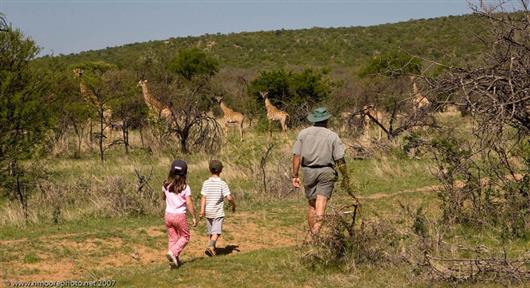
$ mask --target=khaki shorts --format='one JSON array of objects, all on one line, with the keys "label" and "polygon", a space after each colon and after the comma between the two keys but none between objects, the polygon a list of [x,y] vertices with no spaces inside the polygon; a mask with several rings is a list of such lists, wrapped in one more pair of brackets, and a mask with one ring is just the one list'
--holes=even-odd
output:
[{"label": "khaki shorts", "polygon": [[316,168],[302,167],[303,175],[303,183],[306,196],[308,200],[312,200],[316,199],[317,195],[322,195],[329,199],[331,197],[334,187],[334,185],[338,178],[338,174],[333,168],[329,167]]}]

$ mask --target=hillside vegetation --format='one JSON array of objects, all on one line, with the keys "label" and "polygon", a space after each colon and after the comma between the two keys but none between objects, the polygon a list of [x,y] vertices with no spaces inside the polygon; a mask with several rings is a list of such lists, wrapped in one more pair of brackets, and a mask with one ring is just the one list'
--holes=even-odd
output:
[{"label": "hillside vegetation", "polygon": [[[283,30],[235,33],[226,35],[220,34],[208,34],[197,37],[171,38],[166,40],[129,44],[122,46],[73,54],[59,57],[61,62],[72,63],[101,60],[113,63],[125,68],[130,66],[146,55],[161,52],[175,54],[179,49],[194,47],[205,49],[217,57],[222,67],[262,69],[284,66],[306,66],[351,67],[363,63],[371,56],[383,51],[401,49],[408,53],[431,59],[464,62],[474,61],[483,49],[477,35],[484,35],[484,20],[474,15],[465,15],[416,20],[398,23],[364,27],[317,28],[294,30]],[[51,58],[45,56],[43,60]]]}]

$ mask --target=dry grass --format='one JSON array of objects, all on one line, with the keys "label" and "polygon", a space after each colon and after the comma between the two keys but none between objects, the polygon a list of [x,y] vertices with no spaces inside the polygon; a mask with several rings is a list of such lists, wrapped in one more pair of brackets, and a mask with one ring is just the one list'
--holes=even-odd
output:
[{"label": "dry grass", "polygon": [[[215,158],[222,160],[225,166],[221,177],[229,183],[232,192],[247,199],[254,198],[284,197],[292,192],[289,175],[290,150],[292,134],[275,134],[271,140],[264,135],[248,134],[244,144],[234,139],[229,139],[219,154],[211,155],[202,152],[191,155],[182,155],[176,152],[176,148],[163,152],[148,154],[137,145],[141,145],[138,133],[131,133],[131,142],[134,148],[130,155],[125,155],[119,146],[107,151],[107,160],[102,164],[94,154],[77,159],[54,157],[44,158],[40,160],[46,179],[40,179],[28,202],[29,218],[25,219],[17,202],[8,202],[0,207],[0,225],[22,225],[29,223],[70,221],[90,217],[111,217],[131,215],[156,215],[161,211],[160,186],[167,174],[168,165],[175,158],[185,159],[189,165],[189,183],[196,196],[202,183],[208,176],[208,160]],[[273,143],[273,149],[263,162],[264,155],[264,143]],[[148,180],[139,192],[137,172]],[[264,194],[264,182],[268,192]]]}]

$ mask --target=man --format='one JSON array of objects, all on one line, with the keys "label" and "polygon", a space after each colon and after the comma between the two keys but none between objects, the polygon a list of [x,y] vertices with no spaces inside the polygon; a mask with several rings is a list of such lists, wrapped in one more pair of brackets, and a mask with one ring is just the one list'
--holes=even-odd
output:
[{"label": "man", "polygon": [[319,233],[328,201],[331,196],[337,177],[337,173],[334,167],[338,167],[343,177],[342,184],[346,186],[349,181],[344,157],[345,151],[343,144],[337,134],[327,128],[328,120],[332,115],[324,107],[320,107],[313,110],[306,118],[315,125],[301,130],[292,149],[293,154],[292,163],[292,183],[295,188],[299,188],[301,185],[299,174],[299,169],[302,165],[303,177],[303,182],[306,196],[308,200],[308,205],[307,218],[311,233],[315,235]]}]

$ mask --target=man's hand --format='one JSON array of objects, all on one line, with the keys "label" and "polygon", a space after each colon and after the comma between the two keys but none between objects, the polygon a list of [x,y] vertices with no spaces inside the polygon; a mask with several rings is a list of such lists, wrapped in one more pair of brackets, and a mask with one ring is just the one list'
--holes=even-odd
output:
[{"label": "man's hand", "polygon": [[300,178],[298,177],[293,177],[292,180],[292,185],[296,188],[300,188],[301,184]]},{"label": "man's hand", "polygon": [[199,214],[199,218],[202,219],[205,217],[205,213],[202,209]]},{"label": "man's hand", "polygon": [[194,217],[193,217],[192,221],[193,225],[192,223],[193,227],[195,227],[197,226],[197,219]]}]

